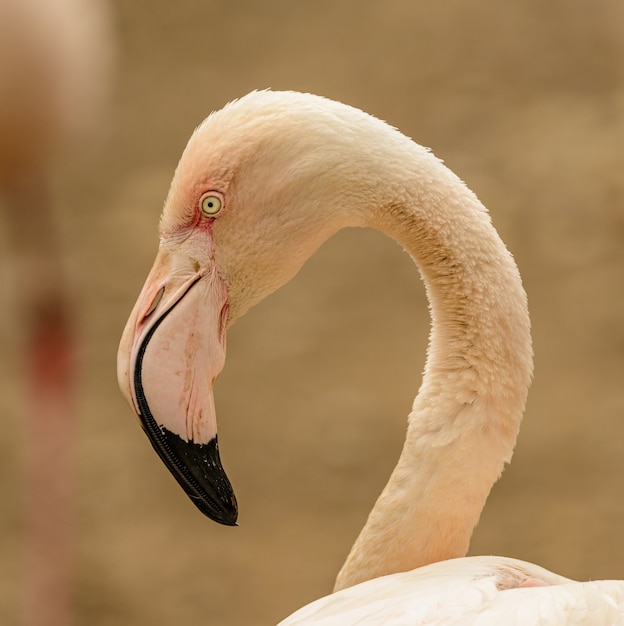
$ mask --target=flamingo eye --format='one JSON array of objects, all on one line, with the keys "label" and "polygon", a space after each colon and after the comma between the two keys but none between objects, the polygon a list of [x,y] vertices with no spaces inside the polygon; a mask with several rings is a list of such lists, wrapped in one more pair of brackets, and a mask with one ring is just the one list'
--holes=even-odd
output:
[{"label": "flamingo eye", "polygon": [[203,214],[210,217],[213,217],[219,213],[222,207],[223,203],[221,198],[217,195],[211,192],[209,192],[202,197],[200,201],[200,207]]}]

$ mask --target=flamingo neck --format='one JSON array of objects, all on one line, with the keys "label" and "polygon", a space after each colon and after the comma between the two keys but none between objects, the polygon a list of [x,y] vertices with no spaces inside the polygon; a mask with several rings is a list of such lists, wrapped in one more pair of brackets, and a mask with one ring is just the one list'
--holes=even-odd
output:
[{"label": "flamingo neck", "polygon": [[400,242],[418,265],[430,303],[432,326],[423,380],[410,414],[405,444],[398,463],[338,575],[335,590],[390,573],[410,570],[436,561],[464,556],[491,487],[512,455],[532,373],[532,350],[526,297],[516,265],[492,225],[486,210],[471,191],[431,154],[416,146],[419,152],[409,182],[399,194],[394,189],[391,201],[375,209],[368,222]]}]

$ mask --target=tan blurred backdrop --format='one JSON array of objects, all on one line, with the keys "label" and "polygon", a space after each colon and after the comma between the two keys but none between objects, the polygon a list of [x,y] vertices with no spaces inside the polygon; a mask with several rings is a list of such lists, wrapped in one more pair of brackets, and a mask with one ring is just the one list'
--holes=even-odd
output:
[{"label": "tan blurred backdrop", "polygon": [[[333,579],[398,456],[411,402],[419,384],[428,330],[426,303],[416,270],[398,246],[375,231],[345,231],[326,244],[292,282],[237,323],[228,334],[228,362],[215,390],[222,457],[240,502],[240,528],[223,528],[202,517],[158,460],[117,390],[115,363],[118,339],[156,252],[158,216],[177,160],[193,128],[212,110],[253,89],[266,87],[314,92],[355,105],[386,120],[433,150],[480,196],[517,261],[528,291],[534,329],[536,375],[515,457],[489,499],[471,546],[471,554],[502,554],[534,561],[573,578],[624,577],[624,294],[624,6],[620,0],[418,1],[411,0],[318,2],[194,0],[117,2],[118,84],[102,140],[58,168],[55,194],[83,348],[75,441],[74,611],[76,625],[272,624],[301,605],[331,590]],[[20,321],[11,284],[13,262],[0,219],[0,413],[0,622],[19,624],[21,588],[24,582],[22,381],[15,365],[21,349]]]}]

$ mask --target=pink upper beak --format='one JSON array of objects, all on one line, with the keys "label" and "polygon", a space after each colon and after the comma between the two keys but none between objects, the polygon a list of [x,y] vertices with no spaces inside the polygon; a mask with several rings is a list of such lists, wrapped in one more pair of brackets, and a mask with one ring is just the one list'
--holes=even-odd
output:
[{"label": "pink upper beak", "polygon": [[213,520],[228,525],[236,525],[237,505],[233,490],[220,462],[212,385],[223,367],[225,358],[225,326],[227,315],[227,289],[210,260],[199,261],[193,258],[192,241],[172,250],[161,249],[123,333],[118,354],[118,377],[121,390],[136,413],[155,450],[198,508]]}]

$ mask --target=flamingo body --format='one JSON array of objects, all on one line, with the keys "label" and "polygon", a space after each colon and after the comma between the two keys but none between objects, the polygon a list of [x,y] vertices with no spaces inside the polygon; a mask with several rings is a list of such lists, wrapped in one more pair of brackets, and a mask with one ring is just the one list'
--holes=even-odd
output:
[{"label": "flamingo body", "polygon": [[17,175],[32,174],[33,170],[48,169],[51,160],[70,139],[86,132],[94,123],[107,100],[110,85],[113,51],[110,18],[105,0],[3,0],[0,4],[0,155],[0,188]]},{"label": "flamingo body", "polygon": [[496,626],[557,626],[624,625],[624,582],[617,581],[576,582],[554,574],[538,566],[514,559],[498,557],[466,557],[431,564],[411,571],[377,578],[337,592],[309,604],[281,622],[279,626]]}]

